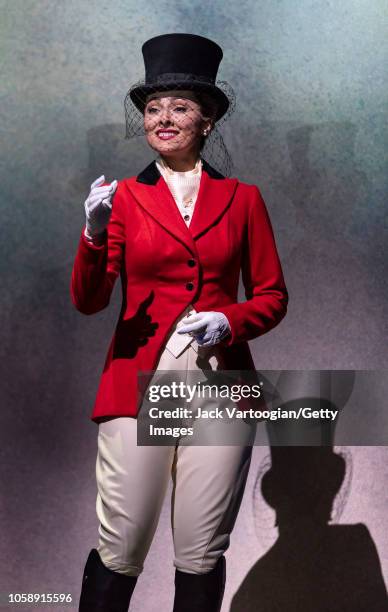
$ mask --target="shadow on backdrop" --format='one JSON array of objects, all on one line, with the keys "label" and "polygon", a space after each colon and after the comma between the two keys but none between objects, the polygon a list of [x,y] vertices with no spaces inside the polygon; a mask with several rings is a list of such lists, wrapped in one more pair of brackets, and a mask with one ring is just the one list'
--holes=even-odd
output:
[{"label": "shadow on backdrop", "polygon": [[279,535],[275,543],[252,567],[238,589],[231,603],[230,612],[303,612],[382,612],[387,610],[387,596],[376,546],[366,526],[362,524],[348,525],[328,525],[331,505],[344,477],[346,468],[344,459],[329,447],[272,447],[272,469],[263,477],[262,492],[265,499],[275,510]]},{"label": "shadow on backdrop", "polygon": [[[377,550],[367,527],[361,523],[353,525],[328,524],[338,519],[350,490],[351,455],[335,451],[333,446],[334,430],[331,424],[321,421],[314,425],[301,422],[299,431],[295,423],[290,422],[288,436],[292,442],[287,446],[287,424],[266,423],[271,449],[271,464],[260,478],[260,469],[254,490],[260,488],[266,504],[275,510],[278,538],[250,570],[235,594],[231,603],[230,612],[360,612],[382,612],[388,610],[387,595]],[[328,395],[315,396],[316,407],[329,403],[333,409],[342,409],[353,390],[353,376],[345,377],[337,397],[330,396],[331,385],[330,374],[316,373],[316,388],[328,388]],[[307,399],[302,385],[295,385],[295,398],[283,405],[283,409],[292,408],[295,402]],[[308,394],[311,403],[312,378],[308,376]],[[287,373],[287,387],[292,388],[292,373]],[[254,504],[260,503],[259,496],[254,494]],[[304,381],[296,372],[295,381]],[[307,439],[310,445],[297,445]],[[333,504],[340,497],[339,506]]]}]

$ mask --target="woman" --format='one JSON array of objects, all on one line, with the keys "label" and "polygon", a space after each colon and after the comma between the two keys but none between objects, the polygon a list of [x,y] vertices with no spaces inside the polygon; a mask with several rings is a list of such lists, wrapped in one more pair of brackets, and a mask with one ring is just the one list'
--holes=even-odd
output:
[{"label": "woman", "polygon": [[[100,539],[98,547],[90,552],[85,568],[79,610],[126,611],[155,531],[170,475],[173,479],[172,522],[176,566],[174,612],[215,612],[221,609],[225,580],[225,553],[242,497],[249,468],[252,447],[247,439],[242,445],[195,446],[185,443],[184,437],[169,446],[137,446],[137,419],[144,395],[138,393],[138,372],[166,370],[200,373],[215,369],[253,371],[255,367],[247,342],[275,327],[286,313],[287,293],[268,215],[258,188],[224,176],[201,157],[201,149],[234,101],[215,81],[223,50],[215,43],[201,36],[186,34],[167,34],[148,40],[142,47],[146,71],[145,82],[135,84],[126,96],[127,136],[136,133],[136,114],[141,117],[148,144],[160,155],[137,176],[107,184],[102,176],[93,183],[85,204],[86,226],[82,233],[72,273],[71,293],[74,306],[87,315],[107,307],[115,280],[121,274],[124,304],[109,348],[91,419],[99,425],[97,465],[97,509]],[[241,268],[247,301],[236,303]]]}]

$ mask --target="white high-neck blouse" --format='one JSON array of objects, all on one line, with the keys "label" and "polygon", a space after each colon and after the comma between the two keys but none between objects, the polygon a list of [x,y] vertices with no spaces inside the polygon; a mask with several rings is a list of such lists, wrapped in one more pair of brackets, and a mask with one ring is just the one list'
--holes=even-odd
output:
[{"label": "white high-neck blouse", "polygon": [[169,188],[186,225],[190,224],[194,211],[199,189],[202,171],[202,159],[198,159],[195,166],[192,170],[181,172],[175,171],[169,167],[163,159],[159,156],[156,162],[157,167],[167,184]]}]

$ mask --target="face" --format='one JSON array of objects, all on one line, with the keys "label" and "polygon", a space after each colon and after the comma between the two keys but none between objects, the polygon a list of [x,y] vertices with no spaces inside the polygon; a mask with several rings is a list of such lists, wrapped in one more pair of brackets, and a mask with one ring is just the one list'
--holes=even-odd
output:
[{"label": "face", "polygon": [[165,97],[157,97],[148,101],[144,113],[144,126],[147,140],[149,145],[164,156],[186,153],[199,152],[200,142],[204,130],[210,128],[211,121],[203,116],[200,105],[193,100],[183,97],[167,96]]}]

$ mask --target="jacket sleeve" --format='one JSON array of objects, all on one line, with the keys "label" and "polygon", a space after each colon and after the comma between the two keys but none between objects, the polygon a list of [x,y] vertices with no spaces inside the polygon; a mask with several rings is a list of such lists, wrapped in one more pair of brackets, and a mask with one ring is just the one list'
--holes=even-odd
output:
[{"label": "jacket sleeve", "polygon": [[270,220],[264,201],[257,186],[252,185],[247,225],[242,254],[242,279],[245,291],[246,302],[230,304],[222,307],[217,307],[217,311],[224,313],[228,319],[232,332],[220,342],[226,346],[241,342],[251,340],[267,332],[276,326],[286,314],[288,301],[288,295],[284,280]]},{"label": "jacket sleeve", "polygon": [[103,309],[109,304],[110,298],[115,281],[120,271],[123,259],[125,240],[125,224],[121,182],[119,182],[115,193],[112,199],[112,211],[108,225],[101,238],[102,242],[97,244],[87,240],[83,230],[80,238],[71,276],[71,298],[75,307],[84,314],[93,314]]}]

